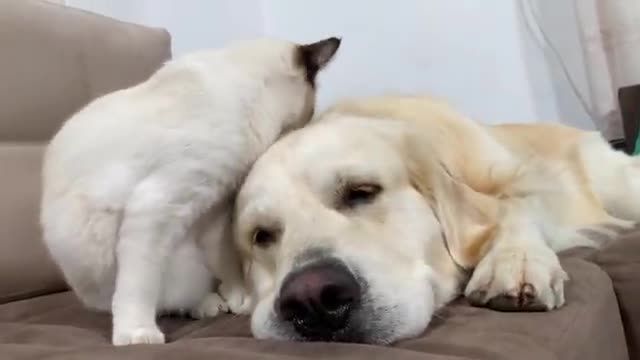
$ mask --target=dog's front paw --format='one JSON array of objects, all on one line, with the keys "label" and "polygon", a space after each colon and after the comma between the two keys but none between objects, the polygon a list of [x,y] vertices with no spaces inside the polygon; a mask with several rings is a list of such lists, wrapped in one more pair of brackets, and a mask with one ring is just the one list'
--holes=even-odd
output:
[{"label": "dog's front paw", "polygon": [[197,307],[191,310],[190,314],[193,318],[200,319],[208,317],[214,317],[223,312],[228,312],[229,308],[225,300],[220,297],[217,293],[209,293],[200,303]]},{"label": "dog's front paw", "polygon": [[226,301],[228,305],[231,312],[235,314],[241,315],[245,315],[250,313],[252,303],[251,298],[243,286],[232,286],[227,283],[222,282],[219,287],[219,291],[221,295]]},{"label": "dog's front paw", "polygon": [[513,247],[493,249],[482,259],[476,268],[465,290],[465,295],[473,306],[487,307],[499,311],[547,311],[560,307],[564,304],[564,282],[569,278],[562,268],[556,255],[551,249],[544,245],[525,247]]},{"label": "dog's front paw", "polygon": [[165,337],[158,327],[154,325],[155,326],[124,328],[114,329],[112,337],[112,341],[113,345],[117,346],[141,344],[161,344],[165,343]]}]

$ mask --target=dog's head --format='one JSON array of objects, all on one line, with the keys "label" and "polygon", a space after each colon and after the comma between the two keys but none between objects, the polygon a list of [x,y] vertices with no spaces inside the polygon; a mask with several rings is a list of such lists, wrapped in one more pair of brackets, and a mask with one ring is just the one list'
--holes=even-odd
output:
[{"label": "dog's head", "polygon": [[[243,259],[244,271],[253,289],[256,302],[252,318],[252,329],[255,337],[310,341],[318,340],[384,344],[420,334],[427,326],[434,312],[456,294],[462,275],[452,257],[464,265],[467,261],[452,238],[461,239],[471,234],[454,232],[452,222],[466,224],[465,231],[481,234],[486,228],[476,226],[488,210],[482,208],[482,199],[472,208],[457,206],[466,190],[441,169],[432,147],[413,136],[419,129],[404,121],[338,116],[308,126],[291,134],[275,144],[255,164],[238,196],[235,225],[236,243]],[[454,249],[448,250],[445,241]]]},{"label": "dog's head", "polygon": [[[269,129],[281,129],[285,132],[305,125],[312,117],[315,103],[316,77],[332,60],[340,47],[341,39],[332,37],[311,43],[300,44],[273,38],[261,38],[234,42],[222,50],[227,64],[231,64],[231,68],[221,69],[221,78],[228,77],[235,80],[235,85],[223,89],[226,93],[220,95],[229,97],[229,104],[222,104],[226,107],[233,103],[232,99],[242,99],[244,107],[254,109],[248,117],[257,119],[254,130],[261,132],[263,124]],[[277,124],[269,123],[272,118]]]}]

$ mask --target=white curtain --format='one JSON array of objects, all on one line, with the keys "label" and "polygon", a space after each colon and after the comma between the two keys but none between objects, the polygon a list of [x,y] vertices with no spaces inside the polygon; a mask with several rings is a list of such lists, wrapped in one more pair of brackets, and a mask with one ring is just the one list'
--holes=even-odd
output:
[{"label": "white curtain", "polygon": [[608,139],[623,138],[623,130],[618,101],[618,88],[626,86],[640,84],[640,0],[574,0],[578,17],[586,63],[592,108],[592,112],[595,116],[596,126]]}]

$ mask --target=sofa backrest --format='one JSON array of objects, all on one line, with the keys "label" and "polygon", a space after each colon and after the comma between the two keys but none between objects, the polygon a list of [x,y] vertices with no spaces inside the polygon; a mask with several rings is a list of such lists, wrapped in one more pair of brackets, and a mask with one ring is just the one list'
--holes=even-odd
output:
[{"label": "sofa backrest", "polygon": [[66,286],[58,269],[51,260],[41,238],[39,223],[39,210],[42,154],[46,143],[68,117],[97,96],[138,83],[146,79],[171,56],[169,35],[165,30],[130,24],[72,8],[37,0],[0,0],[0,304],[43,294],[64,290]]}]

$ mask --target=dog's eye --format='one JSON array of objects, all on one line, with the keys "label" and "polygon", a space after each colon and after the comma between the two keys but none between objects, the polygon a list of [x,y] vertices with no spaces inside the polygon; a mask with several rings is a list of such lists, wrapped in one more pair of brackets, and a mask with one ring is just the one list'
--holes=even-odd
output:
[{"label": "dog's eye", "polygon": [[252,242],[256,245],[260,247],[267,247],[276,242],[278,233],[274,230],[267,229],[258,227],[253,233]]},{"label": "dog's eye", "polygon": [[344,192],[342,196],[342,205],[346,207],[351,208],[372,202],[379,194],[382,190],[382,186],[375,184],[358,184],[356,185],[352,185],[347,187]]}]

